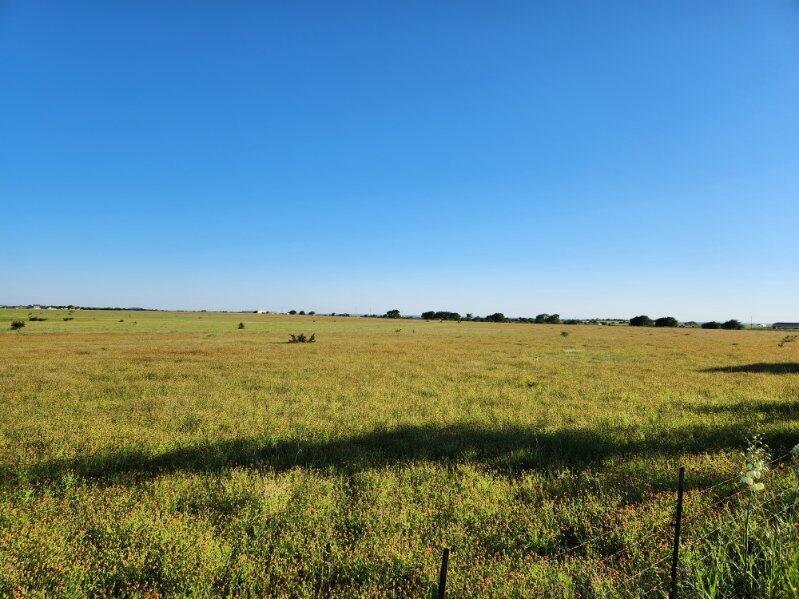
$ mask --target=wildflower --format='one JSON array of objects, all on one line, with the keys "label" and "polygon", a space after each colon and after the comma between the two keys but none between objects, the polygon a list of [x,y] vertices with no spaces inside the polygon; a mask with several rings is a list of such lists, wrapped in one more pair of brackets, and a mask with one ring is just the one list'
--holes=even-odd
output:
[{"label": "wildflower", "polygon": [[[752,511],[754,494],[763,491],[765,487],[764,483],[759,481],[763,476],[768,467],[767,462],[769,458],[768,448],[763,441],[761,435],[755,435],[749,441],[748,446],[744,454],[744,466],[741,472],[740,482],[747,486],[750,491],[746,511],[744,530],[744,543],[746,559],[749,560],[749,539],[750,515]],[[793,448],[798,452],[794,455],[799,455],[799,448]]]},{"label": "wildflower", "polygon": [[[744,454],[744,466],[741,472],[740,482],[748,487],[751,492],[758,492],[764,490],[764,483],[758,482],[763,476],[768,467],[766,461],[769,457],[768,450],[760,435],[755,435],[749,442],[749,444]],[[794,448],[796,451],[796,455],[799,456],[799,444]]]}]

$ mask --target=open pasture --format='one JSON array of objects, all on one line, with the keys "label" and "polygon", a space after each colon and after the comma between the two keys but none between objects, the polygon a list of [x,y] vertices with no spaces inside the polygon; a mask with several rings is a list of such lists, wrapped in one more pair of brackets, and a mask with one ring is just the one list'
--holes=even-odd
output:
[{"label": "open pasture", "polygon": [[[677,467],[687,467],[686,530],[681,583],[693,596],[728,597],[739,592],[747,571],[735,561],[741,513],[705,490],[738,473],[746,436],[762,432],[776,457],[799,441],[799,343],[780,344],[783,332],[438,322],[312,316],[108,311],[35,311],[47,319],[10,332],[9,323],[34,311],[0,311],[0,595],[67,596],[429,596],[435,593],[441,547],[452,547],[448,588],[451,596],[643,597],[649,588],[666,589],[662,566],[629,578],[669,554]],[[748,590],[754,596],[792,596],[799,584],[799,539],[793,526],[774,527],[764,520],[753,528],[756,581]],[[706,544],[692,543],[713,519],[718,514],[723,530]],[[289,333],[317,333],[315,344],[287,344]],[[775,475],[767,490],[796,484]]]}]

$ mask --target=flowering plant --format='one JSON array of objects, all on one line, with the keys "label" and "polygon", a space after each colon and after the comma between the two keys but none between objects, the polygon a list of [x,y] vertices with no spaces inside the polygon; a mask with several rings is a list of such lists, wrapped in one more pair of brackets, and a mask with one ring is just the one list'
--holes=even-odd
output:
[{"label": "flowering plant", "polygon": [[[763,441],[761,435],[755,435],[749,440],[747,449],[744,453],[744,466],[741,472],[740,481],[747,486],[750,492],[758,492],[764,490],[764,484],[761,480],[768,467],[767,461],[770,456],[767,445]],[[799,455],[799,449],[794,448],[797,452]]]}]

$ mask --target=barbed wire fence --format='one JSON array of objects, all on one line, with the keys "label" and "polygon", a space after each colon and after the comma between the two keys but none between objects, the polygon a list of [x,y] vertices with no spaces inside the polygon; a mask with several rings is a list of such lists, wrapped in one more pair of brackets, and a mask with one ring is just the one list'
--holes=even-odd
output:
[{"label": "barbed wire fence", "polygon": [[[698,547],[724,528],[734,514],[733,509],[735,502],[752,491],[740,483],[740,475],[735,475],[705,488],[685,491],[685,470],[682,466],[678,472],[677,494],[673,516],[655,527],[636,541],[598,559],[598,563],[619,575],[619,588],[625,590],[643,579],[646,574],[654,573],[658,576],[655,584],[643,591],[638,588],[636,595],[640,597],[655,597],[657,592],[672,599],[678,597],[680,572],[680,549],[683,544],[690,543],[691,547]],[[659,538],[670,541],[671,551],[643,568],[624,575],[617,565],[623,555],[644,546],[646,542]],[[796,508],[799,497],[799,485],[777,491],[759,504],[767,523]],[[560,561],[592,546],[618,532],[614,529],[609,529],[549,556],[540,556],[548,561]],[[443,548],[437,591],[437,598],[442,599],[446,598],[446,587],[452,547]],[[789,451],[772,459],[764,464],[771,470],[776,471],[796,455]],[[793,494],[794,500],[771,511],[763,509],[784,499]],[[700,528],[713,515],[720,521],[707,531]],[[713,494],[719,495],[703,506],[698,501]],[[686,499],[690,500],[689,510],[685,511]],[[720,514],[718,510],[725,507],[728,511]],[[799,480],[799,467],[795,471]],[[732,489],[723,490],[732,484]]]}]

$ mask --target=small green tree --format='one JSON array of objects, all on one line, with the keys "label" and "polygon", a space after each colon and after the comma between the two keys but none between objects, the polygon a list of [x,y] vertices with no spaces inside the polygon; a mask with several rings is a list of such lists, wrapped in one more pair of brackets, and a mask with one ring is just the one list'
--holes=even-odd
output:
[{"label": "small green tree", "polygon": [[701,328],[706,329],[719,329],[721,328],[721,324],[715,321],[708,321],[710,322],[706,322],[702,323]]},{"label": "small green tree", "polygon": [[485,320],[489,322],[504,322],[506,319],[503,313],[494,313],[485,317]]},{"label": "small green tree", "polygon": [[295,310],[290,310],[288,313],[291,315],[296,315],[297,313],[297,311]]},{"label": "small green tree", "polygon": [[386,312],[385,317],[391,319],[397,319],[401,317],[400,310],[398,309],[391,309]]},{"label": "small green tree", "polygon": [[731,330],[740,330],[744,328],[742,323],[735,319],[731,319],[721,324],[721,328]]},{"label": "small green tree", "polygon": [[553,314],[548,316],[545,320],[546,324],[561,324],[561,320],[559,314]]},{"label": "small green tree", "polygon": [[245,326],[243,322],[240,322],[237,328],[240,330],[245,328]]},{"label": "small green tree", "polygon": [[653,326],[654,323],[650,317],[646,315],[640,315],[630,319],[629,324],[631,326],[646,327]]},{"label": "small green tree", "polygon": [[13,330],[17,330],[21,329],[25,327],[25,322],[22,320],[13,320],[10,324],[10,328]]}]

